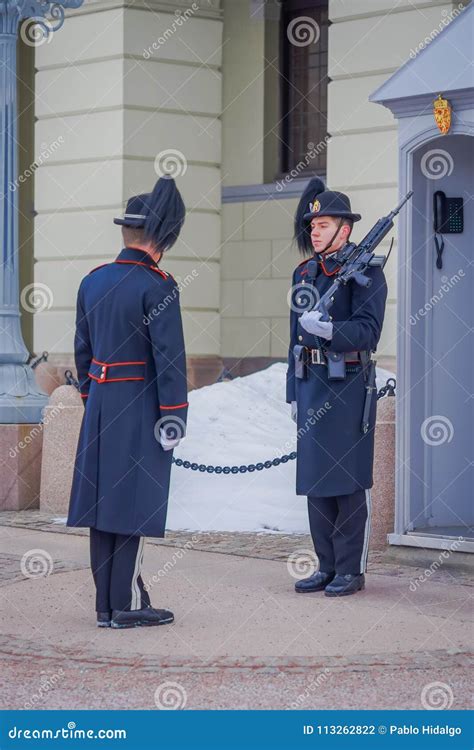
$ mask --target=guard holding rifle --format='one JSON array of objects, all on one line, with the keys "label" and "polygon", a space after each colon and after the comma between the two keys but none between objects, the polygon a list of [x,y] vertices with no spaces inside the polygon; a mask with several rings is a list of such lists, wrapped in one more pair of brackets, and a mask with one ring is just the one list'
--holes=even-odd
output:
[{"label": "guard holding rifle", "polygon": [[[298,430],[296,493],[307,496],[310,530],[320,565],[316,573],[296,583],[296,591],[303,593],[324,590],[327,596],[350,595],[364,588],[370,530],[371,494],[373,483],[374,434],[376,414],[375,363],[371,357],[379,342],[384,318],[387,289],[382,263],[368,267],[356,279],[352,277],[340,285],[327,301],[330,311],[320,305],[348,258],[348,251],[357,247],[348,243],[353,224],[362,217],[352,212],[349,197],[343,193],[326,190],[320,178],[313,178],[301,198],[295,217],[295,238],[302,255],[311,254],[294,271],[292,283],[289,356],[287,379],[287,395]],[[374,226],[376,245],[391,227],[380,224],[388,218]]]}]

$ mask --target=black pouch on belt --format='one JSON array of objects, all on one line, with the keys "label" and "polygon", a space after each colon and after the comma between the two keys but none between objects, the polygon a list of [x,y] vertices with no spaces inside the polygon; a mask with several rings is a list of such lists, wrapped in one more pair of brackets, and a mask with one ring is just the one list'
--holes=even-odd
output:
[{"label": "black pouch on belt", "polygon": [[343,352],[338,352],[326,351],[328,374],[328,380],[344,380],[346,377],[346,366],[345,357]]},{"label": "black pouch on belt", "polygon": [[293,348],[293,353],[295,360],[295,377],[299,379],[306,379],[306,374],[305,347],[301,345],[295,345]]}]

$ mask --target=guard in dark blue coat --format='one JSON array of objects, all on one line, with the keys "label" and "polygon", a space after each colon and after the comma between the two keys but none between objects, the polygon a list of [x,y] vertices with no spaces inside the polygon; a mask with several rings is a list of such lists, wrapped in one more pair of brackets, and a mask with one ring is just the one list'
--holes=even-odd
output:
[{"label": "guard in dark blue coat", "polygon": [[172,178],[162,177],[151,192],[129,198],[124,216],[113,221],[121,226],[125,246],[115,260],[92,270],[81,282],[77,298],[75,357],[81,395],[85,408],[76,455],[67,526],[90,527],[91,566],[96,589],[97,626],[127,627],[158,625],[174,621],[173,614],[166,610],[153,608],[141,575],[145,537],[164,537],[173,449],[185,435],[188,403],[185,353],[178,286],[173,277],[158,266],[162,256],[176,241],[184,221],[186,208]]},{"label": "guard in dark blue coat", "polygon": [[353,223],[360,220],[360,215],[352,212],[349,197],[342,193],[326,190],[320,178],[313,178],[301,198],[295,217],[295,239],[303,255],[311,254],[296,268],[292,278],[289,353],[287,379],[287,402],[291,405],[293,418],[297,424],[297,494],[307,496],[310,528],[315,549],[320,564],[317,573],[296,583],[296,591],[302,593],[324,590],[327,596],[350,595],[364,588],[370,530],[371,493],[373,482],[374,434],[376,415],[376,396],[367,381],[369,363],[380,339],[388,290],[381,267],[369,267],[365,273],[373,282],[367,289],[351,281],[335,293],[329,321],[322,321],[320,312],[311,310],[327,290],[340,267],[338,259],[351,234]]}]

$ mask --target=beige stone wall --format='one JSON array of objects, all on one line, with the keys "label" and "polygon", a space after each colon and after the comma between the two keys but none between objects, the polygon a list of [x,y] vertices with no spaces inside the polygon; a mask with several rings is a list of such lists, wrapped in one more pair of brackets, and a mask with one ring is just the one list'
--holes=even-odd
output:
[{"label": "beige stone wall", "polygon": [[36,172],[35,281],[51,289],[52,307],[35,315],[35,349],[61,354],[73,351],[75,297],[80,280],[91,268],[115,257],[122,247],[121,230],[112,223],[113,217],[121,213],[128,196],[151,189],[158,176],[154,166],[157,155],[171,149],[180,151],[177,182],[189,211],[181,239],[161,265],[180,279],[190,275],[193,281],[185,286],[182,297],[186,344],[190,355],[219,354],[220,169],[221,137],[220,131],[222,26],[218,0],[200,6],[178,24],[176,10],[185,11],[180,2],[152,2],[142,4],[87,2],[79,11],[70,12],[62,29],[36,50],[36,151],[44,144],[59,143],[50,157]]},{"label": "beige stone wall", "polygon": [[299,260],[291,242],[292,218],[296,205],[295,199],[283,201],[228,203],[223,206],[223,230],[221,299],[222,357],[283,357],[287,356],[289,325],[287,297],[293,268]]},{"label": "beige stone wall", "polygon": [[[221,319],[221,353],[223,357],[285,357],[288,349],[288,313],[287,296],[292,270],[298,261],[298,254],[291,248],[292,220],[296,202],[291,200],[224,203],[222,210]],[[275,35],[277,31],[275,23],[262,17],[247,0],[224,0],[223,97],[223,152],[222,157],[223,185],[228,186],[255,185],[274,178],[277,166],[272,132],[277,112],[278,82],[275,76]]]}]

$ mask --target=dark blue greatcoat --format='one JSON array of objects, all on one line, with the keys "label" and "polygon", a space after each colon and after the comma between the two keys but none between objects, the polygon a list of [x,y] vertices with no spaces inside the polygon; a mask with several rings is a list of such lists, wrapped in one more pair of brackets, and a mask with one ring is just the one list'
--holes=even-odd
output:
[{"label": "dark blue greatcoat", "polygon": [[92,528],[121,534],[164,537],[172,456],[172,451],[164,451],[156,438],[160,424],[175,426],[179,435],[184,435],[187,415],[187,389],[185,351],[177,283],[172,276],[161,270],[145,252],[134,248],[124,248],[115,261],[95,269],[82,280],[78,293],[75,344],[75,358],[81,392],[85,407],[76,456],[67,525]]},{"label": "dark blue greatcoat", "polygon": [[[292,300],[290,320],[290,341],[287,377],[287,402],[297,401],[297,467],[296,494],[319,497],[349,494],[361,489],[369,489],[373,484],[374,433],[376,415],[376,395],[374,391],[371,405],[369,431],[363,435],[361,427],[365,395],[365,383],[361,365],[346,365],[347,371],[346,379],[340,381],[328,380],[327,366],[316,364],[308,364],[306,379],[295,378],[294,344],[316,347],[320,345],[329,352],[375,351],[380,338],[385,310],[387,288],[383,270],[375,267],[367,269],[366,274],[373,280],[370,288],[364,288],[351,281],[337,290],[330,312],[333,325],[333,337],[331,341],[307,333],[297,321],[304,310],[308,284],[308,258],[295,269],[292,282]],[[334,274],[340,267],[337,261],[338,252],[326,258],[323,265],[318,259],[318,272],[313,282],[320,296],[330,287]]]}]

